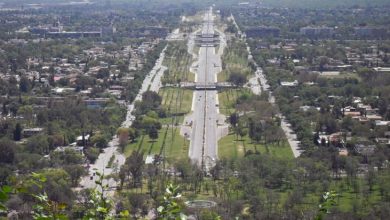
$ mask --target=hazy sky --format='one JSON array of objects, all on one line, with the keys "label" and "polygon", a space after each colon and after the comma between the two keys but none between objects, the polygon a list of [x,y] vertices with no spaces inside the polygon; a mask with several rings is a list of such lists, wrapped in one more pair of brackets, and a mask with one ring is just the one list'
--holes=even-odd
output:
[{"label": "hazy sky", "polygon": [[[119,2],[123,3],[124,2],[138,2],[171,3],[189,3],[187,2],[196,3],[202,3],[231,4],[235,4],[239,2],[255,2],[257,3],[262,2],[265,6],[282,7],[329,7],[352,6],[356,5],[363,6],[369,5],[373,6],[378,5],[390,5],[390,0],[88,0],[94,2],[102,2],[104,3],[109,1],[112,3]],[[7,3],[15,4],[32,3],[41,3],[70,2],[85,1],[83,0],[0,0],[0,2]]]}]

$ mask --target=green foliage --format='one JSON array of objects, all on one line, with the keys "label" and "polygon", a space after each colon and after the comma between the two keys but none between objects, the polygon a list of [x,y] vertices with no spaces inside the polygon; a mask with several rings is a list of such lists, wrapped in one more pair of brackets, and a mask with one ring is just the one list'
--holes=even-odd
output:
[{"label": "green foliage", "polygon": [[6,212],[7,210],[7,206],[6,208],[5,203],[9,198],[10,193],[13,191],[13,188],[9,186],[5,185],[0,188],[0,213]]},{"label": "green foliage", "polygon": [[27,77],[23,76],[25,77],[21,77],[19,85],[20,91],[24,93],[28,93],[31,89],[32,85],[31,87],[31,83],[30,81]]},{"label": "green foliage", "polygon": [[41,154],[41,155],[49,153],[49,145],[48,140],[46,135],[36,135],[38,136],[34,136],[29,139],[26,145],[27,150],[32,153],[34,153]]},{"label": "green foliage", "polygon": [[240,73],[233,72],[229,75],[228,82],[230,82],[234,85],[238,87],[243,86],[246,82],[247,80],[245,75]]},{"label": "green foliage", "polygon": [[95,189],[91,191],[91,198],[89,202],[90,203],[92,208],[87,210],[86,214],[83,219],[87,220],[94,219],[101,219],[106,220],[113,219],[113,218],[110,214],[110,212],[113,206],[113,201],[106,197],[105,193],[108,189],[108,184],[104,184],[103,182],[104,178],[104,175],[99,172],[96,172],[96,176],[99,178],[95,181],[96,187]]},{"label": "green foliage", "polygon": [[[43,192],[35,194],[34,193],[30,193],[31,196],[35,199],[36,203],[33,207],[33,218],[37,220],[61,220],[68,219],[65,213],[66,204],[50,200],[46,192],[44,191]],[[41,190],[44,190],[44,183],[48,180],[44,174],[32,173],[31,178],[31,183],[33,184]]]},{"label": "green foliage", "polygon": [[148,134],[151,139],[156,140],[158,137],[158,131],[156,127],[152,126],[149,130],[149,133]]},{"label": "green foliage", "polygon": [[110,199],[107,195],[109,188],[108,184],[104,184],[103,181],[105,178],[104,174],[95,171],[97,178],[96,182],[95,180],[96,187],[90,191],[90,198],[88,202],[89,207],[86,211],[82,219],[85,220],[101,219],[102,220],[126,219],[128,219],[129,215],[129,211],[127,210],[120,212],[118,216],[115,216],[112,211],[114,207],[114,201]]},{"label": "green foliage", "polygon": [[90,149],[89,147],[86,151],[86,156],[91,163],[94,163],[98,158],[100,153],[100,149],[92,147]]},{"label": "green foliage", "polygon": [[322,220],[326,214],[330,213],[331,208],[337,204],[336,201],[336,199],[338,195],[336,192],[332,191],[328,192],[325,192],[322,196],[322,201],[320,205],[319,203],[319,209],[318,213],[315,218],[317,220]]},{"label": "green foliage", "polygon": [[92,136],[91,140],[92,144],[93,144],[97,147],[99,148],[103,148],[107,147],[108,142],[108,138],[105,135],[101,134],[94,134],[96,135]]},{"label": "green foliage", "polygon": [[15,127],[14,133],[13,135],[13,139],[16,141],[20,141],[22,137],[22,127],[20,123],[17,123]]},{"label": "green foliage", "polygon": [[11,164],[14,162],[15,158],[15,153],[16,149],[15,149],[17,145],[13,142],[7,139],[3,138],[4,139],[0,139],[0,150],[1,154],[0,155],[0,163]]},{"label": "green foliage", "polygon": [[183,220],[187,219],[187,217],[182,211],[182,209],[178,202],[181,197],[181,195],[179,192],[179,187],[171,184],[169,184],[166,189],[165,193],[164,198],[161,205],[157,209],[158,214],[157,219],[162,220]]}]

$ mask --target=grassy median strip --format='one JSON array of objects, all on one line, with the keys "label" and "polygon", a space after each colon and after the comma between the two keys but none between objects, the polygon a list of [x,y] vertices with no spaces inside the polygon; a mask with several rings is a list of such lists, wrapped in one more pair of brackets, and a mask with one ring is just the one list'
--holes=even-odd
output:
[{"label": "grassy median strip", "polygon": [[160,90],[160,94],[163,98],[162,103],[163,108],[167,110],[166,111],[168,117],[166,118],[161,119],[162,124],[171,124],[171,121],[173,117],[175,122],[179,124],[183,122],[184,116],[189,113],[191,111],[193,91],[185,89],[175,88],[164,88]]},{"label": "grassy median strip", "polygon": [[234,89],[230,89],[224,90],[218,93],[219,105],[220,113],[228,116],[229,115],[234,112],[237,110],[235,109],[237,100],[240,96],[246,94],[246,93],[250,94],[252,92],[248,89],[244,88],[238,88]]},{"label": "grassy median strip", "polygon": [[247,58],[248,56],[248,52],[247,52],[245,43],[243,41],[235,40],[234,41],[230,41],[228,42],[228,46],[225,48],[224,53],[221,58],[222,60],[222,65],[223,71],[218,74],[217,78],[218,82],[221,82],[228,81],[229,77],[231,73],[239,73],[244,75],[248,77],[250,74],[251,76],[252,71],[249,65],[249,62]]},{"label": "grassy median strip", "polygon": [[176,84],[180,82],[187,82],[194,81],[195,76],[196,75],[190,72],[190,68],[193,62],[192,55],[188,54],[187,48],[187,44],[183,42],[173,42],[169,44],[163,64],[169,68],[164,74],[162,80],[163,84]]},{"label": "grassy median strip", "polygon": [[248,135],[244,136],[242,139],[238,135],[238,139],[235,134],[230,134],[219,140],[218,145],[219,146],[218,151],[219,159],[226,158],[230,159],[234,158],[238,158],[244,156],[245,152],[249,151],[253,153],[257,152],[261,154],[268,154],[274,157],[289,159],[293,159],[293,155],[290,147],[286,141],[280,142],[279,145],[275,143],[266,145],[262,143],[255,143],[251,141]]},{"label": "grassy median strip", "polygon": [[[131,152],[135,150],[144,151],[146,156],[147,154],[151,155],[158,154],[162,151],[162,155],[165,154],[168,159],[175,159],[186,158],[188,155],[188,150],[189,142],[182,137],[179,132],[180,132],[180,128],[176,127],[170,127],[168,128],[164,128],[159,131],[159,137],[154,141],[150,139],[148,135],[144,135],[136,140],[135,142],[128,144],[125,148],[124,153],[126,157],[131,155]],[[161,150],[165,139],[164,149],[166,150]]]}]

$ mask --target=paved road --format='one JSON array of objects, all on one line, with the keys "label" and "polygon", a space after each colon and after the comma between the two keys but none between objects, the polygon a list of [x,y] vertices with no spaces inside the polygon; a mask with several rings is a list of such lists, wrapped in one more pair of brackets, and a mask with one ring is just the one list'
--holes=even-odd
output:
[{"label": "paved road", "polygon": [[[206,168],[206,171],[209,167],[213,166],[218,155],[217,149],[218,149],[217,143],[218,139],[226,133],[227,127],[223,125],[224,120],[224,116],[219,114],[217,91],[205,90],[194,91],[193,98],[192,115],[187,116],[183,125],[190,125],[191,129],[187,129],[187,135],[190,139],[189,157],[197,164]],[[213,83],[217,82],[217,73],[221,71],[221,62],[220,55],[215,53],[215,46],[200,46],[198,60],[196,63],[196,83]],[[201,31],[202,37],[206,38],[214,35],[215,32],[213,24],[213,18],[212,9],[211,9],[205,13],[203,25]],[[188,44],[192,46],[193,42]]]},{"label": "paved road", "polygon": [[132,112],[134,109],[134,105],[136,101],[141,101],[142,99],[142,94],[147,91],[148,91],[148,89],[152,91],[158,92],[162,85],[161,84],[161,76],[162,78],[164,71],[168,68],[164,66],[162,66],[163,59],[164,61],[165,56],[166,46],[161,53],[153,68],[150,72],[145,78],[141,87],[135,99],[132,103],[127,106],[127,113],[126,120],[122,123],[122,127],[130,127],[132,124],[135,118],[132,114]]}]

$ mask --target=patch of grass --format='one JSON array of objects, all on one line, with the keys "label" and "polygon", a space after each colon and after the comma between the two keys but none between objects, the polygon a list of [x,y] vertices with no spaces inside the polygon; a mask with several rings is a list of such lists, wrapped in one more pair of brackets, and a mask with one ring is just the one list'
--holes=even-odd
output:
[{"label": "patch of grass", "polygon": [[174,84],[185,81],[189,82],[194,80],[195,76],[196,75],[190,72],[190,67],[193,62],[192,55],[188,54],[187,49],[187,44],[183,42],[171,42],[168,47],[166,54],[166,57],[163,62],[163,65],[167,66],[168,68],[162,79],[162,83]]},{"label": "patch of grass", "polygon": [[218,152],[219,158],[230,158],[228,159],[243,157],[246,151],[250,150],[253,152],[258,152],[262,154],[269,154],[275,157],[280,158],[290,159],[294,158],[290,147],[287,142],[280,142],[280,144],[270,144],[266,145],[258,143],[258,144],[253,143],[248,136],[243,137],[243,140],[239,137],[237,139],[235,134],[230,134],[218,141]]},{"label": "patch of grass", "polygon": [[352,187],[347,185],[346,179],[342,179],[337,181],[334,181],[330,187],[330,188],[338,193],[337,204],[337,208],[341,211],[345,212],[353,210],[354,203],[363,204],[359,212],[362,214],[367,214],[369,211],[369,209],[365,209],[371,207],[381,201],[380,192],[378,186],[374,185],[373,189],[370,193],[367,189],[363,189],[366,185],[364,179],[357,178],[357,183],[360,187],[359,188],[360,191],[367,190],[367,193],[364,200],[360,194],[361,192],[356,193]]},{"label": "patch of grass", "polygon": [[235,112],[235,105],[237,101],[238,97],[245,93],[250,92],[250,90],[245,88],[239,88],[237,89],[228,89],[218,93],[219,105],[219,107],[221,114],[228,115],[229,115],[234,112]]},{"label": "patch of grass", "polygon": [[171,124],[173,119],[175,124],[180,124],[184,119],[184,115],[188,114],[191,110],[192,102],[193,91],[185,89],[175,88],[162,88],[159,93],[162,98],[162,107],[167,110],[167,115],[171,116],[160,120],[163,124]]},{"label": "patch of grass", "polygon": [[217,81],[220,82],[226,82],[228,80],[229,76],[229,75],[228,71],[224,70],[222,72],[218,73],[217,77]]},{"label": "patch of grass", "polygon": [[109,160],[107,165],[106,168],[111,168],[115,159],[115,155],[112,155]]},{"label": "patch of grass", "polygon": [[248,54],[244,41],[236,40],[232,40],[234,41],[229,41],[227,46],[222,56],[223,70],[224,71],[219,74],[218,75],[218,82],[228,81],[226,80],[229,78],[230,73],[240,73],[246,76],[250,75],[252,72],[251,68],[249,67]]},{"label": "patch of grass", "polygon": [[198,56],[199,54],[200,47],[195,44],[193,49],[193,53],[197,54]]},{"label": "patch of grass", "polygon": [[[339,196],[335,199],[336,203],[334,208],[342,212],[353,212],[353,210],[357,208],[356,212],[359,215],[366,215],[370,212],[372,207],[377,204],[381,201],[380,192],[378,186],[374,186],[372,191],[370,193],[367,188],[363,189],[368,186],[365,182],[364,178],[357,178],[356,181],[360,187],[358,192],[355,192],[352,186],[347,183],[347,178],[337,179],[339,180],[334,179],[331,181],[328,191],[335,191]],[[305,210],[311,209],[317,207],[320,199],[324,192],[320,185],[315,191],[306,194],[303,199],[303,203],[297,205],[300,209]],[[362,193],[365,189],[367,193]],[[319,181],[318,184],[322,184]]]},{"label": "patch of grass", "polygon": [[124,149],[124,153],[126,157],[130,156],[133,151],[136,150],[145,151],[145,156],[149,154],[159,154],[166,155],[167,159],[175,159],[175,160],[188,157],[189,142],[182,137],[179,132],[180,132],[180,127],[163,127],[159,132],[159,137],[154,141],[151,140],[148,135],[144,135],[140,137],[133,143],[128,144]]}]

